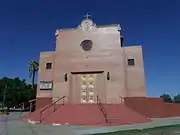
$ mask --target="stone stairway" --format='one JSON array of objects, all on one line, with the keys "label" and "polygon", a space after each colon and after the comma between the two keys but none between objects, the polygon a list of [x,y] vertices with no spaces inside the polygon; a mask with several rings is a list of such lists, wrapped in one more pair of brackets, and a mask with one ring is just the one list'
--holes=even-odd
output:
[{"label": "stone stairway", "polygon": [[54,108],[53,106],[49,107],[46,111],[45,110],[41,116],[40,113],[43,108],[32,113],[24,117],[24,118],[32,120],[32,121],[41,122],[41,124],[59,124],[63,125],[67,124],[71,125],[92,126],[105,126],[110,125],[108,126],[116,125],[120,125],[136,123],[149,122],[150,120],[146,117],[130,109],[124,105],[122,104],[102,104],[104,109],[105,109],[107,116],[108,122],[106,122],[106,120],[98,104],[74,104],[76,105],[68,104],[63,105],[61,104],[57,104],[56,107],[57,108],[54,112]]}]

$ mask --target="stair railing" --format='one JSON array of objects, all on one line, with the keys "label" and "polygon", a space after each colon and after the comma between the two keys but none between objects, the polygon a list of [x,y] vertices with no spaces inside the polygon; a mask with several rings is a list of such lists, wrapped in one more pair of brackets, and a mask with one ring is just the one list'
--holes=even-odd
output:
[{"label": "stair railing", "polygon": [[97,104],[99,105],[100,109],[103,114],[104,117],[106,121],[106,123],[108,123],[107,114],[104,107],[101,102],[99,96],[97,96]]},{"label": "stair railing", "polygon": [[[34,103],[32,104],[25,108],[26,107],[22,107],[25,105],[21,104],[22,111],[23,110],[27,111],[25,110],[27,110],[31,113],[33,108],[35,108],[36,103]],[[24,108],[25,109],[23,109],[23,108]]]},{"label": "stair railing", "polygon": [[51,104],[46,107],[40,111],[40,123],[41,123],[43,119],[42,116],[43,112],[45,111],[52,106],[53,106],[53,112],[57,111],[56,110],[56,103],[62,100],[62,102],[63,100],[62,105],[64,105],[64,101],[66,100],[64,100],[66,96],[64,96],[60,98]]}]

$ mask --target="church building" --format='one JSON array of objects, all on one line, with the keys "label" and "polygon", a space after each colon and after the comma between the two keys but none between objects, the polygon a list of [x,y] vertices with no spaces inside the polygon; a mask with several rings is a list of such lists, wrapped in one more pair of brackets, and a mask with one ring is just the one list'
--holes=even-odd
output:
[{"label": "church building", "polygon": [[45,105],[53,102],[64,96],[66,96],[65,103],[70,104],[92,104],[97,103],[98,97],[102,103],[111,104],[119,104],[122,98],[127,97],[146,97],[145,78],[144,72],[143,59],[142,46],[123,46],[123,37],[121,34],[121,28],[119,24],[103,25],[97,25],[88,17],[82,21],[76,28],[62,29],[57,30],[55,34],[56,38],[56,46],[55,51],[47,52],[41,52],[40,55],[38,77],[38,82],[36,103],[36,107],[39,108]]},{"label": "church building", "polygon": [[32,123],[37,124],[60,125],[100,126],[111,126],[124,125],[136,123],[146,123],[154,120],[151,118],[157,118],[180,117],[180,105],[173,103],[165,103],[163,99],[159,98],[149,97],[146,96],[145,80],[142,47],[140,46],[123,46],[123,37],[121,34],[121,28],[119,24],[105,25],[96,25],[91,19],[87,17],[75,28],[63,29],[57,30],[55,34],[56,40],[56,47],[54,52],[41,52],[40,55],[38,76],[37,91],[36,99],[30,102],[30,108],[32,108],[32,102],[36,101],[34,105],[36,107],[35,111],[22,117]]}]

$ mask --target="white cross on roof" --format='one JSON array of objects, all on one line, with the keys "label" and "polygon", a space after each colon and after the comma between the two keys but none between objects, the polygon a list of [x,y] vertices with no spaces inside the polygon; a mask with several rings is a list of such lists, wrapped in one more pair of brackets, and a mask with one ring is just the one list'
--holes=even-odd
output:
[{"label": "white cross on roof", "polygon": [[89,19],[90,16],[92,16],[87,13],[87,14],[83,16],[87,18],[85,19]]}]

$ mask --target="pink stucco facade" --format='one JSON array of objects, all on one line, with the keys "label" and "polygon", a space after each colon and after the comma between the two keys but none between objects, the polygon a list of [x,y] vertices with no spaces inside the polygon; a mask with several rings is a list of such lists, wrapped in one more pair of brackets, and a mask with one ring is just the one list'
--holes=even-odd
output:
[{"label": "pink stucco facade", "polygon": [[[143,55],[141,46],[128,46],[126,47],[122,45],[121,35],[121,31],[119,25],[115,25],[99,26],[95,25],[91,20],[85,18],[77,28],[71,29],[64,29],[56,31],[56,47],[54,52],[41,52],[40,55],[38,77],[37,99],[46,98],[51,98],[51,101],[55,101],[61,97],[66,95],[65,102],[73,104],[86,103],[97,103],[97,95],[100,99],[102,103],[120,103],[120,97],[146,97],[145,79],[143,61]],[[83,50],[83,47],[81,43],[85,40],[91,40],[91,46],[89,42],[86,45],[89,50]],[[52,84],[52,85],[43,86],[47,83]]]}]

